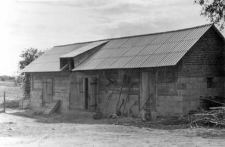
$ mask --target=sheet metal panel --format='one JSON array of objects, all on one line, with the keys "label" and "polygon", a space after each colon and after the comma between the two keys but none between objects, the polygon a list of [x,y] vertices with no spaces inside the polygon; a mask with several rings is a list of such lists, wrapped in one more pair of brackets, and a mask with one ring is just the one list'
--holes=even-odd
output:
[{"label": "sheet metal panel", "polygon": [[108,57],[118,49],[112,49],[110,50],[101,50],[94,54],[93,57],[94,59],[99,58],[107,58]]},{"label": "sheet metal panel", "polygon": [[58,71],[59,67],[59,63],[57,62],[52,62],[50,63],[43,63],[45,64],[39,63],[35,63],[31,65],[31,64],[27,66],[24,70],[21,71],[23,72],[49,72],[50,69],[52,73],[53,72]]},{"label": "sheet metal panel", "polygon": [[145,55],[147,56],[136,56],[129,61],[124,67],[125,68],[136,68],[140,67],[140,65],[150,56]]},{"label": "sheet metal panel", "polygon": [[128,50],[123,56],[134,56],[138,54],[144,47],[145,46],[141,46],[137,47],[133,47]]},{"label": "sheet metal panel", "polygon": [[97,47],[107,42],[108,41],[100,41],[96,42],[90,43],[80,48],[68,53],[61,56],[59,57],[62,58],[72,58],[85,52],[95,48],[96,47]]},{"label": "sheet metal panel", "polygon": [[133,46],[145,46],[149,44],[159,36],[161,35],[149,35],[147,36],[143,36],[143,38],[138,42]]},{"label": "sheet metal panel", "polygon": [[181,58],[186,54],[186,51],[180,51],[182,52],[178,52],[168,53],[165,58],[164,58],[159,62],[160,63],[156,65],[159,66],[169,66],[176,65]]},{"label": "sheet metal panel", "polygon": [[95,69],[106,69],[110,67],[117,59],[118,61],[118,58],[106,58],[103,62],[98,65]]},{"label": "sheet metal panel", "polygon": [[128,39],[125,43],[120,46],[122,47],[132,47],[133,46],[143,38],[144,37],[131,37],[133,38],[128,38]]},{"label": "sheet metal panel", "polygon": [[163,54],[165,53],[161,54],[152,54],[148,57],[150,58],[148,58],[139,66],[142,67],[156,67],[163,59],[164,58],[165,58],[167,54]]},{"label": "sheet metal panel", "polygon": [[168,33],[164,34],[159,34],[159,37],[158,37],[150,43],[150,45],[159,44],[164,44],[164,42],[165,42],[174,34],[172,33]]},{"label": "sheet metal panel", "polygon": [[155,51],[157,52],[153,52],[156,54],[161,53],[168,53],[173,51],[173,49],[179,44],[176,42],[171,43],[164,44],[157,50]]},{"label": "sheet metal panel", "polygon": [[173,50],[173,52],[182,51],[186,51],[190,49],[197,41],[199,39],[193,39],[191,40],[187,40],[179,42],[179,43]]},{"label": "sheet metal panel", "polygon": [[191,32],[183,39],[185,40],[197,38],[199,38],[213,25],[205,25],[207,26],[197,28],[191,29]]},{"label": "sheet metal panel", "polygon": [[48,63],[55,62],[59,62],[59,58],[55,55],[53,54],[44,54],[38,58],[31,63]]},{"label": "sheet metal panel", "polygon": [[126,38],[122,38],[124,39],[117,39],[111,40],[105,45],[104,45],[102,49],[104,50],[105,49],[113,49],[121,47],[128,39]]},{"label": "sheet metal panel", "polygon": [[118,59],[108,68],[122,68],[134,57],[122,57]]},{"label": "sheet metal panel", "polygon": [[71,52],[72,51],[82,47],[88,44],[89,43],[86,43],[82,44],[84,43],[80,44],[68,45],[62,46],[58,46],[54,47],[46,52],[44,53],[47,54],[62,54],[60,55]]},{"label": "sheet metal panel", "polygon": [[149,45],[143,48],[143,50],[142,50],[137,54],[140,55],[151,55],[152,54],[162,46],[162,44],[157,44],[155,45]]},{"label": "sheet metal panel", "polygon": [[174,32],[173,35],[164,43],[177,42],[181,41],[192,31],[189,30],[183,30],[185,31]]},{"label": "sheet metal panel", "polygon": [[89,70],[94,69],[106,59],[102,58],[103,59],[92,59],[85,63],[84,62],[85,66],[82,67],[82,70]]},{"label": "sheet metal panel", "polygon": [[108,57],[120,57],[124,55],[130,48],[119,48],[114,52]]}]

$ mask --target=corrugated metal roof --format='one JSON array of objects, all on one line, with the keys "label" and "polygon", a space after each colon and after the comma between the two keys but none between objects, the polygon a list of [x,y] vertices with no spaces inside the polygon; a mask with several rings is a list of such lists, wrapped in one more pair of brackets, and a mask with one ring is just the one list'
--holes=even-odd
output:
[{"label": "corrugated metal roof", "polygon": [[151,36],[142,37],[142,39],[133,46],[145,46],[149,44],[159,36],[161,35],[149,35]]},{"label": "corrugated metal roof", "polygon": [[163,53],[167,53],[173,51],[173,49],[180,43],[176,42],[171,43],[163,44],[159,49],[154,52],[154,54]]},{"label": "corrugated metal roof", "polygon": [[61,56],[59,57],[62,58],[72,58],[85,52],[90,50],[103,44],[107,42],[108,41],[100,41],[96,42],[90,43],[89,44],[78,49],[68,53]]},{"label": "corrugated metal roof", "polygon": [[74,50],[78,49],[88,44],[89,43],[82,43],[78,44],[68,45],[62,46],[58,46],[54,47],[51,49],[47,51],[37,59],[23,69],[22,72],[53,72],[60,71],[60,62],[59,57]]},{"label": "corrugated metal roof", "polygon": [[133,38],[129,38],[126,42],[121,45],[121,47],[132,47],[133,46],[143,38],[144,37],[135,37]]},{"label": "corrugated metal roof", "polygon": [[118,58],[106,58],[105,60],[96,67],[96,69],[106,69],[106,68],[111,66],[117,59]]},{"label": "corrugated metal roof", "polygon": [[113,49],[121,47],[128,39],[126,38],[121,38],[123,39],[111,40],[102,48],[103,50],[106,49]]},{"label": "corrugated metal roof", "polygon": [[150,56],[146,55],[144,56],[136,56],[129,61],[124,67],[125,68],[135,68],[140,67],[140,65]]},{"label": "corrugated metal roof", "polygon": [[144,61],[140,66],[141,67],[157,67],[158,64],[165,58],[167,54],[166,53],[163,53],[159,54],[153,54],[147,58],[148,59]]},{"label": "corrugated metal roof", "polygon": [[122,56],[134,56],[138,54],[140,52],[141,52],[144,47],[145,46],[135,46],[137,47],[132,47]]},{"label": "corrugated metal roof", "polygon": [[114,49],[114,52],[108,57],[120,57],[124,55],[130,48],[125,47],[127,48],[122,48]]},{"label": "corrugated metal roof", "polygon": [[60,71],[59,67],[60,63],[59,58],[68,58],[73,57],[79,54],[87,51],[101,44],[107,43],[102,47],[95,53],[89,58],[73,70],[90,70],[103,69],[126,68],[139,68],[148,67],[169,66],[176,65],[179,61],[185,54],[199,39],[212,25],[211,23],[210,25],[206,25],[192,28],[174,31],[166,32],[144,35],[110,39],[92,42],[80,43],[68,45],[54,47],[29,65],[22,72],[45,72]]},{"label": "corrugated metal roof", "polygon": [[143,50],[138,53],[138,55],[151,55],[152,54],[162,46],[162,44],[158,44],[154,45],[149,45],[145,46]]},{"label": "corrugated metal roof", "polygon": [[181,51],[179,52],[173,52],[169,53],[165,56],[166,57],[162,59],[157,65],[158,66],[169,66],[176,65],[177,62],[184,56],[187,51]]},{"label": "corrugated metal roof", "polygon": [[[94,54],[92,58],[90,58],[88,62],[83,62],[82,67],[88,66],[88,70],[104,69],[125,68],[141,68],[150,67],[169,66],[176,65],[179,61],[185,54],[196,42],[212,25],[205,25],[205,26],[193,28],[177,31],[168,32],[150,35],[133,37],[129,38],[123,38],[115,40],[109,41],[98,53]],[[93,67],[88,64],[97,59],[106,59],[97,65],[97,61]],[[79,67],[73,70],[86,70]],[[103,50],[111,49],[110,52],[103,51]],[[119,45],[116,45],[118,41]]]},{"label": "corrugated metal roof", "polygon": [[115,61],[117,62],[115,62],[110,66],[106,68],[122,68],[134,57],[120,57],[120,58]]}]

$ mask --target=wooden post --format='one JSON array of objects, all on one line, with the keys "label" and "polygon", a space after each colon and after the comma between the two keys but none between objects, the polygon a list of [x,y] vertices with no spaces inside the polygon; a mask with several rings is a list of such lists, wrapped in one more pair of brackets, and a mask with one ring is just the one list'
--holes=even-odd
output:
[{"label": "wooden post", "polygon": [[5,90],[4,93],[4,107],[3,111],[5,114]]}]

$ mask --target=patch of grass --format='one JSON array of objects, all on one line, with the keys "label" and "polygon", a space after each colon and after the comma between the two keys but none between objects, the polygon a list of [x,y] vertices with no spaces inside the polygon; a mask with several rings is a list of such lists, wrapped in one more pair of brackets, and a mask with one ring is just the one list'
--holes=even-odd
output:
[{"label": "patch of grass", "polygon": [[[5,105],[7,109],[8,108],[18,108],[19,106],[19,100],[7,100]],[[1,103],[0,106],[1,107],[3,108],[3,103]]]},{"label": "patch of grass", "polygon": [[22,99],[23,97],[23,92],[21,87],[19,86],[15,86],[13,82],[5,81],[0,81],[0,104],[3,103],[4,90],[5,92],[6,101],[17,101]]},{"label": "patch of grass", "polygon": [[0,86],[14,87],[15,87],[15,83],[12,81],[0,81]]}]

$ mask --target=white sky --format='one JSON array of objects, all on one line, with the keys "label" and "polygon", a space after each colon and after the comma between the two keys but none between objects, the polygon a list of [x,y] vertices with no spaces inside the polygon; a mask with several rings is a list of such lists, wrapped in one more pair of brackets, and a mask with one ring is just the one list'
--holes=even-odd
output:
[{"label": "white sky", "polygon": [[200,15],[200,5],[194,4],[194,0],[113,0],[31,0],[0,0],[0,71],[0,75],[14,75],[18,68],[19,56],[23,50],[32,47],[42,50],[48,49],[56,45],[68,44],[83,41],[87,41],[113,37],[117,37],[124,36],[142,34],[172,30],[195,26],[209,23],[206,18]]}]

